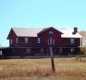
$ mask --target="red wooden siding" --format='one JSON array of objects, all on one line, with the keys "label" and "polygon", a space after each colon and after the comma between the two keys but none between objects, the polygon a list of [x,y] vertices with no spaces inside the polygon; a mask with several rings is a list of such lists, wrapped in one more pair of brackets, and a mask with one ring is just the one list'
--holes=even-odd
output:
[{"label": "red wooden siding", "polygon": [[[9,45],[11,46],[9,47],[14,47],[16,46],[19,47],[17,46],[21,47],[34,46],[48,46],[48,39],[52,38],[53,39],[55,40],[55,45],[52,46],[62,47],[66,46],[64,47],[68,46],[66,47],[71,46],[70,41],[70,38],[62,38],[61,35],[62,33],[59,31],[53,28],[50,28],[46,30],[41,32],[40,34],[39,32],[37,37],[28,37],[28,43],[25,43],[25,37],[18,37],[15,32],[11,29],[10,33],[9,33],[8,37],[9,41],[11,38],[13,43]],[[80,46],[80,38],[75,38],[74,40],[74,44],[72,46],[78,46],[76,47]],[[37,43],[37,39],[39,36],[40,40],[40,43]],[[52,31],[53,33],[54,34],[49,34],[49,31]],[[16,43],[16,38],[18,38],[18,43]]]},{"label": "red wooden siding", "polygon": [[[55,40],[55,45],[61,45],[62,41],[61,34],[60,32],[53,29],[50,29],[38,35],[41,39],[41,44],[39,44],[44,46],[48,45],[48,39],[51,38]],[[52,31],[53,33],[54,34],[49,34],[49,31]]]}]

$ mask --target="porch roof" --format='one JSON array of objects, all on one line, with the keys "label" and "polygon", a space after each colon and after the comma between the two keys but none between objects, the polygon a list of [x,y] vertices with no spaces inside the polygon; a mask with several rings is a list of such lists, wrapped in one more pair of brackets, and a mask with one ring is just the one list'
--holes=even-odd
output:
[{"label": "porch roof", "polygon": [[[42,47],[44,46],[40,47],[34,46],[36,47],[1,47],[0,50],[7,49],[14,49],[27,48],[49,48],[49,46],[46,46]],[[55,47],[57,46],[53,47],[54,48],[81,48],[79,47]]]}]

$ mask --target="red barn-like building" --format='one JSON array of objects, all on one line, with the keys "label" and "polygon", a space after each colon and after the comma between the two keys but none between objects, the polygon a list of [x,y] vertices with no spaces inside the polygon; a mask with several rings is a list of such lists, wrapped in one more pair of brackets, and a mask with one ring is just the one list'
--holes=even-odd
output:
[{"label": "red barn-like building", "polygon": [[78,54],[80,52],[81,40],[82,36],[78,33],[77,28],[78,27],[74,27],[74,29],[70,30],[71,29],[65,30],[60,30],[53,28],[55,27],[50,27],[48,28],[41,29],[29,28],[13,28],[11,29],[7,38],[9,41],[9,48],[6,49],[8,50],[4,52],[6,52],[5,55],[6,56],[49,56],[50,54],[49,50],[49,46],[52,46],[53,47],[53,51],[55,56],[62,55],[74,54]]}]

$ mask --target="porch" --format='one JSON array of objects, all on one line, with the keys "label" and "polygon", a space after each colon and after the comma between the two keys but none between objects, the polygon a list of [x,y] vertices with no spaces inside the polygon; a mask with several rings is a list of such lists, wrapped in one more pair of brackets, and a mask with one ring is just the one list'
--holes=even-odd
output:
[{"label": "porch", "polygon": [[[11,58],[9,57],[14,57],[17,58],[15,57],[21,58],[25,58],[23,57],[29,58],[33,58],[42,57],[46,57],[44,58],[49,57],[50,57],[50,54],[49,47],[9,47],[5,48],[1,48],[0,51],[2,51],[1,57],[2,56],[4,58],[9,58],[7,57]],[[53,56],[56,57],[63,56],[74,55],[78,55],[80,52],[80,48],[78,47],[53,47]]]}]

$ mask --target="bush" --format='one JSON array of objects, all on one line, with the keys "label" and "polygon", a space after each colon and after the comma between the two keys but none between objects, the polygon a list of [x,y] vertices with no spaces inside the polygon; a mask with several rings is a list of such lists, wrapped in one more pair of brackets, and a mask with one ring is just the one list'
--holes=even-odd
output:
[{"label": "bush", "polygon": [[80,47],[80,54],[82,55],[86,55],[86,47],[82,47],[81,49]]}]

